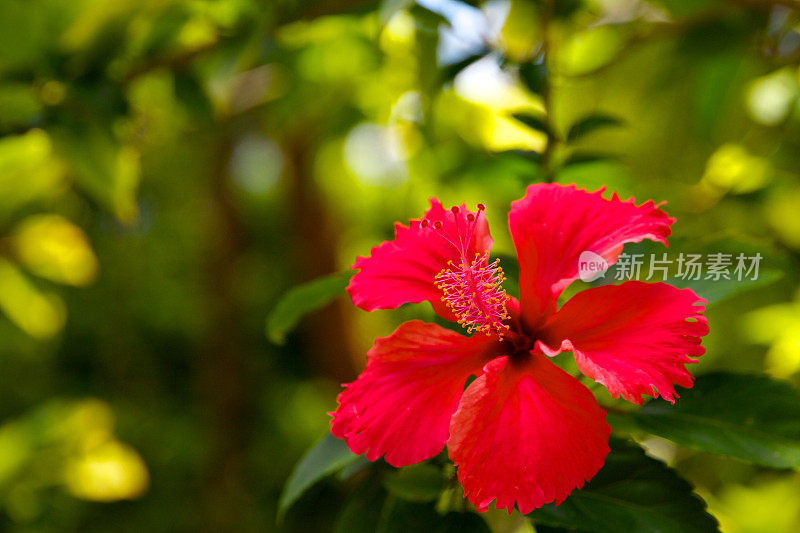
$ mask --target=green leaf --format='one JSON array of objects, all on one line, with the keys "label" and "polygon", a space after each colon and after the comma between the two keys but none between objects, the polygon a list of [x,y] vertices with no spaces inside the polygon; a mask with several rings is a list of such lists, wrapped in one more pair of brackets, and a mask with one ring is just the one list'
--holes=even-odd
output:
[{"label": "green leaf", "polygon": [[672,14],[679,17],[683,17],[703,10],[714,4],[714,0],[660,0],[660,3]]},{"label": "green leaf", "polygon": [[489,528],[479,515],[472,513],[450,512],[444,515],[438,514],[432,505],[407,502],[389,497],[383,509],[381,521],[376,529],[377,533],[490,533]]},{"label": "green leaf", "polygon": [[730,280],[723,279],[717,280],[703,279],[691,280],[693,279],[672,278],[667,282],[679,288],[689,288],[693,290],[700,296],[706,299],[710,304],[724,300],[739,293],[767,285],[783,277],[782,271],[774,270],[762,270],[759,274],[757,279],[746,279],[738,280],[734,278]]},{"label": "green leaf", "polygon": [[388,495],[374,475],[358,486],[352,494],[347,498],[341,511],[337,517],[333,529],[334,533],[374,533],[381,520],[381,515]]},{"label": "green leaf", "polygon": [[555,18],[567,19],[577,12],[579,8],[581,8],[583,3],[579,0],[559,0],[558,2],[554,2],[553,7],[553,14]]},{"label": "green leaf", "polygon": [[413,16],[417,27],[420,31],[432,33],[438,33],[439,26],[450,24],[447,18],[440,14],[430,10],[418,4],[414,3],[408,12]]},{"label": "green leaf", "polygon": [[75,183],[124,223],[132,223],[138,215],[136,197],[141,175],[140,154],[138,148],[131,144],[121,144],[108,132],[97,126],[93,126],[77,136],[72,129],[62,128],[54,131],[53,137],[57,150],[69,160]]},{"label": "green leaf", "polygon": [[30,84],[13,82],[5,82],[0,85],[0,130],[10,130],[14,128],[19,128],[30,124],[34,117],[42,112],[42,106],[36,96],[34,89]]},{"label": "green leaf", "polygon": [[305,454],[295,467],[288,479],[279,500],[278,513],[278,521],[280,522],[288,508],[301,497],[303,493],[323,478],[337,471],[358,458],[359,456],[351,452],[344,441],[327,434]]},{"label": "green leaf", "polygon": [[460,72],[479,60],[485,57],[488,52],[489,51],[484,49],[472,54],[471,54],[465,58],[455,63],[442,67],[441,74],[442,82],[447,82],[453,80]]},{"label": "green leaf", "polygon": [[684,446],[699,450],[735,457],[763,465],[781,468],[800,468],[800,391],[789,383],[763,376],[719,372],[698,377],[693,387],[683,392],[674,406],[662,401],[653,400],[644,405],[634,416],[640,428]]},{"label": "green leaf", "polygon": [[387,475],[383,481],[385,488],[392,494],[406,500],[420,502],[433,501],[437,499],[444,487],[444,480],[441,470],[434,466],[423,463],[402,468]]},{"label": "green leaf", "polygon": [[718,531],[718,523],[706,510],[704,501],[692,491],[691,485],[662,463],[645,455],[642,448],[625,440],[611,439],[611,450],[602,469],[583,489],[576,491],[558,506],[548,504],[528,515],[537,524],[603,533],[636,533],[640,532],[677,533],[701,533]]},{"label": "green leaf", "polygon": [[530,128],[544,133],[550,137],[555,137],[553,130],[547,120],[547,117],[543,116],[535,116],[527,114],[516,113],[512,115],[514,119],[518,120]]},{"label": "green leaf", "polygon": [[295,287],[290,290],[281,298],[267,317],[266,328],[266,334],[270,341],[277,344],[283,344],[287,333],[293,329],[302,317],[323,307],[328,304],[344,291],[354,273],[347,271],[318,278],[309,282]]},{"label": "green leaf", "polygon": [[46,18],[42,16],[43,6],[38,4],[33,5],[23,0],[7,0],[0,3],[0,50],[0,71],[5,72],[17,69],[32,68],[44,62],[47,44],[53,37],[46,23]]},{"label": "green leaf", "polygon": [[546,65],[542,63],[525,63],[520,66],[519,73],[521,79],[527,88],[534,94],[542,94],[546,86],[548,73]]},{"label": "green leaf", "polygon": [[536,163],[534,164],[540,165],[542,161],[542,156],[540,153],[530,150],[526,150],[516,149],[514,150],[507,150],[502,152],[498,152],[498,155],[508,155],[516,157],[521,158],[531,163]]},{"label": "green leaf", "polygon": [[567,141],[574,141],[598,129],[622,125],[623,121],[617,117],[606,114],[591,114],[580,119],[571,125],[567,135]]},{"label": "green leaf", "polygon": [[373,461],[368,461],[364,455],[360,455],[353,461],[347,464],[339,473],[337,477],[341,480],[345,481],[375,464]]},{"label": "green leaf", "polygon": [[562,169],[574,165],[599,162],[604,161],[612,161],[617,159],[617,156],[613,154],[593,152],[574,152],[561,163],[559,168]]}]

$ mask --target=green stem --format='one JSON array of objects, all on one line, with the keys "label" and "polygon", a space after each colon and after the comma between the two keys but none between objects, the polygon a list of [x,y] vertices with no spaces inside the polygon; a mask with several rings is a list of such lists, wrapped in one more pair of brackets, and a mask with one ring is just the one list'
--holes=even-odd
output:
[{"label": "green stem", "polygon": [[553,63],[552,59],[553,53],[553,43],[550,38],[550,28],[554,7],[553,0],[545,0],[542,4],[541,22],[543,63],[547,70],[541,94],[547,122],[549,126],[549,130],[547,134],[547,144],[542,154],[541,163],[545,173],[545,182],[551,183],[555,180],[552,165],[553,154],[558,142],[555,132],[553,116],[553,98],[551,77]]}]

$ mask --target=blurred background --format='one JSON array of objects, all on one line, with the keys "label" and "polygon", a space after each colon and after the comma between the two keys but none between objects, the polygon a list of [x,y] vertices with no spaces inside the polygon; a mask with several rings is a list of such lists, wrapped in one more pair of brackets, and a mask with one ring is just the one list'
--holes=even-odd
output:
[{"label": "blurred background", "polygon": [[[355,258],[392,235],[393,223],[421,216],[431,195],[448,205],[484,203],[502,265],[513,279],[513,248],[504,222],[510,204],[531,183],[554,180],[661,202],[677,221],[669,253],[759,252],[763,257],[759,282],[708,284],[697,291],[710,299],[710,333],[697,373],[718,369],[768,373],[800,384],[800,4],[794,0],[383,0],[0,0],[0,530],[16,531],[328,531],[346,493],[335,480],[313,488],[276,527],[277,501],[284,482],[303,451],[325,434],[340,384],[355,378],[375,337],[387,335],[406,318],[434,319],[427,304],[368,314],[355,308],[344,294],[304,318],[294,304],[270,314],[288,289],[323,275],[346,271]],[[800,531],[800,475],[679,449],[656,440],[645,444],[692,481],[728,533]],[[340,295],[342,276],[326,278]]]}]

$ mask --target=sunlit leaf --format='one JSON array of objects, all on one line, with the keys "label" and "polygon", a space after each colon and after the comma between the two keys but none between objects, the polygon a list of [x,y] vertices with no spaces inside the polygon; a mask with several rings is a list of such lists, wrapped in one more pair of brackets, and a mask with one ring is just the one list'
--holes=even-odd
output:
[{"label": "sunlit leaf", "polygon": [[702,180],[703,184],[708,185],[720,192],[749,193],[764,187],[774,175],[771,166],[767,159],[751,153],[743,146],[731,142],[722,146],[709,157]]},{"label": "sunlit leaf", "polygon": [[68,461],[65,467],[65,483],[69,492],[77,497],[89,500],[106,502],[137,498],[145,492],[149,484],[149,475],[143,460],[135,450],[129,446],[112,440],[90,448],[80,455]]},{"label": "sunlit leaf", "polygon": [[548,504],[528,515],[538,524],[599,533],[651,533],[702,533],[718,531],[717,521],[705,510],[705,502],[694,493],[691,485],[662,463],[645,455],[642,449],[627,441],[612,439],[611,450],[602,469],[584,488],[573,492],[561,505]]},{"label": "sunlit leaf", "polygon": [[569,129],[567,136],[567,141],[574,141],[596,130],[609,127],[618,126],[622,124],[622,120],[611,115],[605,114],[591,114],[576,121]]},{"label": "sunlit leaf", "polygon": [[116,21],[120,16],[133,9],[137,3],[133,0],[121,0],[113,2],[106,2],[102,0],[85,0],[84,9],[77,12],[77,16],[61,36],[61,45],[72,52],[102,42],[106,32],[113,28]]},{"label": "sunlit leaf", "polygon": [[440,469],[432,465],[422,463],[420,464],[407,466],[387,475],[383,481],[385,487],[390,493],[406,500],[422,502],[436,500],[444,487],[444,479]]},{"label": "sunlit leaf", "polygon": [[792,532],[797,530],[800,523],[800,478],[796,475],[785,475],[780,477],[760,476],[745,485],[735,484],[726,484],[721,487],[718,501],[712,508],[715,512],[719,512],[723,531],[739,531],[749,533],[772,532]]},{"label": "sunlit leaf", "polygon": [[279,522],[291,505],[308,489],[323,478],[342,468],[359,457],[350,451],[344,441],[328,434],[307,452],[296,466],[287,481],[279,501],[278,518]]},{"label": "sunlit leaf", "polygon": [[8,261],[0,258],[0,307],[7,317],[30,336],[38,338],[50,338],[61,330],[66,320],[66,311],[63,303],[57,295],[41,291],[16,267]]},{"label": "sunlit leaf", "polygon": [[72,496],[93,501],[113,501],[138,497],[148,488],[149,475],[143,460],[135,450],[117,440],[113,435],[114,416],[109,404],[96,399],[76,401],[52,400],[0,427],[0,484],[3,488],[63,486]]},{"label": "sunlit leaf", "polygon": [[43,130],[31,130],[24,134],[0,138],[0,216],[7,214],[23,204],[36,200],[50,198],[63,192],[66,188],[65,177],[65,168],[61,161],[55,156],[50,138]]},{"label": "sunlit leaf", "polygon": [[587,74],[596,70],[612,61],[622,47],[624,42],[622,32],[617,26],[609,25],[600,25],[572,34],[563,45],[559,52],[558,59],[562,71],[568,75],[580,75]]},{"label": "sunlit leaf", "polygon": [[692,388],[680,391],[680,400],[673,405],[657,400],[650,401],[634,415],[639,426],[646,431],[673,441],[677,444],[704,451],[735,457],[760,464],[779,468],[800,467],[800,391],[789,383],[764,376],[718,372],[699,376]]},{"label": "sunlit leaf", "polygon": [[289,291],[280,299],[267,318],[266,330],[267,336],[272,342],[279,344],[284,342],[286,334],[292,330],[302,317],[325,306],[342,293],[348,284],[353,272],[348,271],[325,276],[299,286],[295,287]]},{"label": "sunlit leaf", "polygon": [[539,52],[538,48],[542,34],[542,28],[539,3],[526,0],[512,0],[501,31],[500,44],[503,48],[504,56],[513,61],[527,61]]},{"label": "sunlit leaf", "polygon": [[26,266],[31,272],[56,282],[78,286],[85,286],[94,280],[97,272],[98,262],[82,230],[61,216],[51,214],[49,215],[34,215],[27,218],[15,229],[11,241],[16,255],[22,264]]},{"label": "sunlit leaf", "polygon": [[774,377],[785,378],[789,377],[800,370],[800,302],[794,302],[770,305],[760,308],[745,315],[741,321],[746,337],[754,342],[770,346],[765,358],[765,370]]}]

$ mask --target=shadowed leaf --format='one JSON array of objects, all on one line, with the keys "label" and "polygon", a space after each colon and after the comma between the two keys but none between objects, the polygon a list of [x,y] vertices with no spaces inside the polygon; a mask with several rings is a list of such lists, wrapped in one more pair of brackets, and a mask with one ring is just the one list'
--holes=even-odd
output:
[{"label": "shadowed leaf", "polygon": [[279,500],[278,513],[278,521],[280,522],[290,506],[301,497],[303,493],[323,478],[342,468],[359,457],[351,452],[344,441],[328,434],[307,452],[296,466],[287,481]]},{"label": "shadowed leaf", "polygon": [[554,133],[545,116],[535,116],[527,114],[516,113],[513,114],[513,118],[521,122],[530,128],[544,133],[550,137],[554,137]]},{"label": "shadowed leaf", "polygon": [[348,271],[318,278],[310,282],[298,286],[291,289],[281,298],[267,318],[266,333],[270,341],[277,344],[283,344],[286,334],[294,328],[302,317],[323,307],[332,301],[344,291],[353,273]]},{"label": "shadowed leaf", "polygon": [[576,140],[596,130],[620,125],[623,123],[621,119],[607,114],[591,114],[575,122],[570,128],[567,135],[567,140],[572,141]]},{"label": "shadowed leaf", "polygon": [[693,492],[691,485],[662,463],[645,455],[642,449],[632,443],[617,439],[611,439],[611,450],[602,469],[584,488],[573,492],[561,505],[548,504],[528,515],[536,524],[601,533],[643,533],[648,532],[671,533],[701,533],[718,531],[718,523],[706,510],[704,501]]},{"label": "shadowed leaf", "polygon": [[681,398],[674,406],[661,401],[649,401],[635,415],[636,423],[644,430],[690,448],[735,457],[759,464],[779,468],[800,467],[800,391],[788,383],[765,376],[719,372],[698,377],[693,387],[681,392]]}]

